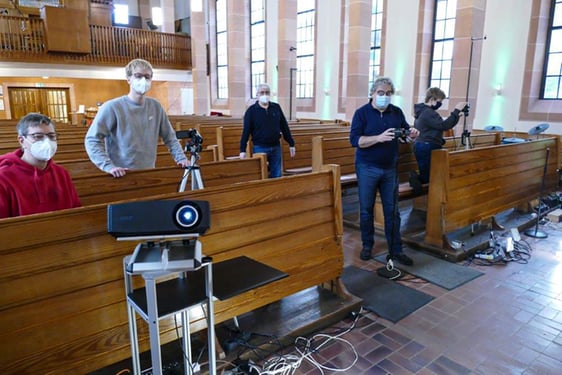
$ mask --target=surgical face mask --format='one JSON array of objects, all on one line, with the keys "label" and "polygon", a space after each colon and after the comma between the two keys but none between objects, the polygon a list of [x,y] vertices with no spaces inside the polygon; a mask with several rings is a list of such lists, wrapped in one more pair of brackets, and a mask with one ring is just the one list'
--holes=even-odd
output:
[{"label": "surgical face mask", "polygon": [[441,107],[442,103],[443,102],[436,102],[435,104],[430,107],[434,110],[435,110],[439,109]]},{"label": "surgical face mask", "polygon": [[386,95],[376,95],[375,98],[375,104],[377,108],[382,109],[386,108],[390,103],[390,96]]},{"label": "surgical face mask", "polygon": [[259,97],[259,102],[264,105],[269,103],[269,96],[267,95],[263,95]]},{"label": "surgical face mask", "polygon": [[143,78],[134,78],[132,81],[131,85],[133,89],[136,93],[140,95],[144,95],[151,87],[151,81],[146,79],[147,78],[141,77]]},{"label": "surgical face mask", "polygon": [[51,159],[55,155],[57,148],[57,142],[46,138],[41,141],[37,141],[31,144],[30,150],[31,154],[35,159],[43,161],[47,161]]}]

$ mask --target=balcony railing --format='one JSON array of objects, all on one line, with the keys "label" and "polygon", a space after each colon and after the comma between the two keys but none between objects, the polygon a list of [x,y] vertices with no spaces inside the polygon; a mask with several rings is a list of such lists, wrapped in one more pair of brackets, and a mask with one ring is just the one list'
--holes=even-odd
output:
[{"label": "balcony railing", "polygon": [[0,16],[0,61],[13,61],[62,64],[77,64],[122,66],[132,59],[141,58],[148,60],[154,67],[187,70],[191,70],[191,41],[189,36],[120,27],[90,25],[91,53],[48,52],[44,24],[42,19],[12,16]]}]

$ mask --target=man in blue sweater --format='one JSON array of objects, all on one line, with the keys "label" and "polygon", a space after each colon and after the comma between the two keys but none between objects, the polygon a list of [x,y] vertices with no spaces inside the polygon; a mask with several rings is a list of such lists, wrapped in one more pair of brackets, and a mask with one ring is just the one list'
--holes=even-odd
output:
[{"label": "man in blue sweater", "polygon": [[400,232],[401,219],[398,207],[398,188],[397,165],[399,146],[398,133],[408,134],[412,138],[418,137],[419,133],[416,129],[409,126],[402,111],[399,107],[390,104],[390,100],[395,91],[392,81],[386,77],[378,77],[371,87],[369,102],[356,110],[352,120],[350,135],[351,145],[356,148],[355,167],[358,180],[358,191],[360,210],[360,223],[362,246],[360,260],[369,260],[373,257],[371,253],[374,245],[374,208],[376,192],[379,191],[383,207],[385,234],[389,253],[386,259],[392,259],[406,265],[412,265],[414,261],[402,252],[402,244]]},{"label": "man in blue sweater", "polygon": [[245,111],[243,129],[240,141],[240,159],[246,158],[246,147],[251,135],[253,146],[253,153],[266,153],[269,169],[269,178],[276,178],[282,176],[282,152],[280,140],[281,134],[290,147],[290,156],[294,157],[296,152],[295,145],[287,121],[279,104],[270,101],[270,87],[266,84],[260,84],[257,88],[257,94],[258,100]]}]

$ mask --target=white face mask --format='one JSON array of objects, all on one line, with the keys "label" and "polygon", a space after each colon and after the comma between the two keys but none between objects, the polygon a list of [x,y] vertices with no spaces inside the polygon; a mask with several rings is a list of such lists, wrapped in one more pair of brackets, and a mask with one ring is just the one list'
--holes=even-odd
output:
[{"label": "white face mask", "polygon": [[140,95],[144,95],[151,87],[151,81],[147,80],[147,79],[143,77],[141,78],[133,78],[132,83],[131,81],[131,86],[136,93]]},{"label": "white face mask", "polygon": [[35,159],[43,161],[47,161],[51,159],[55,155],[57,148],[57,142],[46,138],[44,140],[35,142],[31,144],[30,150],[31,154]]},{"label": "white face mask", "polygon": [[390,96],[384,95],[376,95],[375,98],[375,104],[377,108],[382,109],[386,108],[390,103]]},{"label": "white face mask", "polygon": [[264,105],[269,103],[269,96],[267,95],[263,95],[259,97],[259,102]]}]

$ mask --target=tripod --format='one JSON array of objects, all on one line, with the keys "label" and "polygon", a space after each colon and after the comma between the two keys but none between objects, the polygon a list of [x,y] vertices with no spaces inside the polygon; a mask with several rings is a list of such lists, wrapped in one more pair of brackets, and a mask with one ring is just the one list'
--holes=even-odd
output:
[{"label": "tripod", "polygon": [[185,171],[182,177],[181,183],[179,188],[179,192],[184,192],[188,180],[191,175],[191,190],[203,189],[204,188],[199,165],[196,163],[199,158],[198,154],[192,151],[190,159],[190,165],[185,168]]},{"label": "tripod", "polygon": [[550,150],[550,148],[547,148],[546,151],[545,163],[544,167],[543,174],[539,196],[538,203],[538,210],[537,215],[536,224],[534,229],[529,229],[523,233],[529,237],[538,238],[546,238],[549,236],[544,232],[539,230],[538,227],[541,216],[542,210],[542,204],[540,200],[540,196],[542,196],[544,188],[548,162]]}]

